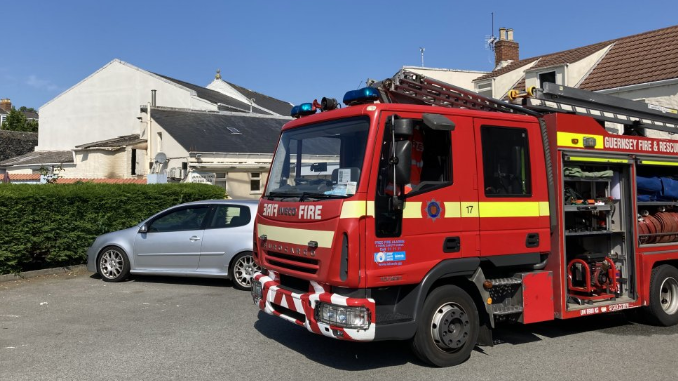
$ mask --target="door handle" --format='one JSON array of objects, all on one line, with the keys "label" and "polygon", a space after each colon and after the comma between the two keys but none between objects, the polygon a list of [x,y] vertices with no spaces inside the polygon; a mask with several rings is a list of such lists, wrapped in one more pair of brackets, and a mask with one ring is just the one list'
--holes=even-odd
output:
[{"label": "door handle", "polygon": [[460,252],[460,245],[461,245],[460,241],[460,237],[448,237],[444,239],[443,252],[445,253],[449,253]]},{"label": "door handle", "polygon": [[199,241],[200,239],[200,238],[196,236],[193,236],[189,238],[189,240],[195,242],[195,241]]},{"label": "door handle", "polygon": [[526,247],[531,248],[540,246],[539,245],[539,234],[537,233],[528,233],[526,239]]}]

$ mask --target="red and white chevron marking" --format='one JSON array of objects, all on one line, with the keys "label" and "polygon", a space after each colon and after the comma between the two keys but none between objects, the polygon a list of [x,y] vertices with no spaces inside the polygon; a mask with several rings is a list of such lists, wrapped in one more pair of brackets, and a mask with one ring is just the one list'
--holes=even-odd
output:
[{"label": "red and white chevron marking", "polygon": [[[259,307],[268,314],[276,316],[298,325],[306,327],[309,331],[336,339],[356,341],[372,341],[375,336],[375,301],[370,298],[350,298],[328,292],[329,288],[315,282],[310,282],[313,290],[302,294],[293,292],[280,288],[277,273],[269,270],[268,275],[256,274],[254,280],[262,284],[262,298],[259,302]],[[359,329],[352,329],[333,326],[315,320],[315,310],[318,302],[344,306],[363,306],[369,309],[370,313],[371,324],[367,330]],[[279,306],[304,315],[305,319],[301,320],[275,310],[274,305]]]}]

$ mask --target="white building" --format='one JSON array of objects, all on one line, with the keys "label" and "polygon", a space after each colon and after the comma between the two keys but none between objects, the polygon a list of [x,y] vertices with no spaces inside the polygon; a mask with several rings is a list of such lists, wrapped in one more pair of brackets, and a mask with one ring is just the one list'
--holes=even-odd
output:
[{"label": "white building", "polygon": [[[218,71],[213,81],[206,88],[144,70],[116,59],[51,100],[40,108],[40,125],[38,145],[32,153],[0,162],[0,167],[12,174],[34,174],[43,170],[55,171],[64,179],[115,179],[143,178],[153,170],[159,172],[174,170],[169,175],[177,181],[185,180],[193,170],[209,170],[217,178],[216,183],[225,187],[231,197],[257,197],[259,190],[255,185],[263,183],[263,173],[267,172],[275,144],[245,145],[230,144],[224,146],[237,151],[204,152],[195,150],[204,143],[199,139],[209,139],[210,147],[222,140],[242,140],[231,135],[225,127],[236,122],[249,129],[242,134],[250,137],[250,130],[257,130],[256,123],[242,122],[251,118],[256,121],[265,121],[267,140],[276,140],[281,126],[288,121],[291,104],[224,81]],[[204,115],[220,116],[217,120],[225,126],[221,129],[213,129],[214,134],[207,137],[202,134],[206,128],[198,117],[185,117],[181,127],[171,121],[156,121],[156,109],[158,118],[173,109],[176,115]],[[194,166],[196,156],[205,157],[222,157],[223,166]],[[155,160],[160,152],[170,160],[159,165]],[[235,160],[223,160],[233,154],[241,159]],[[163,123],[171,126],[171,131],[163,129]],[[242,159],[245,154],[256,159]]]}]

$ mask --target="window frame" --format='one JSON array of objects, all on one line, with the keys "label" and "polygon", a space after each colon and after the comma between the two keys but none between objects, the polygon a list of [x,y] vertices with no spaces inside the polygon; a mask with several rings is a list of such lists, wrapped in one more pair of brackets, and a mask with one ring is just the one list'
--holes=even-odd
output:
[{"label": "window frame", "polygon": [[[166,233],[186,231],[204,230],[207,222],[211,217],[212,210],[211,205],[205,205],[191,205],[180,207],[174,208],[163,213],[149,220],[146,224],[148,228],[146,233]],[[197,229],[181,229],[177,230],[157,231],[152,231],[151,229],[154,223],[158,220],[174,213],[184,211],[189,209],[207,209],[206,214],[199,228]]]},{"label": "window frame", "polygon": [[[532,171],[532,163],[530,151],[530,143],[529,130],[526,126],[516,127],[484,124],[480,126],[480,142],[482,166],[483,173],[482,180],[483,181],[482,194],[488,198],[530,198],[534,195]],[[483,132],[488,130],[486,129],[497,129],[520,132],[524,133],[524,144],[526,161],[525,165],[526,171],[525,177],[529,186],[524,194],[487,194],[488,185],[487,181],[488,169],[485,164],[488,162],[486,154],[496,151],[497,147],[489,147],[493,149],[486,150],[486,146],[483,137]]]},{"label": "window frame", "polygon": [[[209,222],[205,226],[205,230],[222,229],[230,229],[247,226],[252,222],[253,218],[253,214],[249,206],[245,205],[237,204],[218,204],[212,205],[211,212],[209,218]],[[231,208],[237,208],[241,210],[246,210],[249,218],[247,223],[241,225],[233,226],[228,225],[228,226],[217,227],[213,226],[214,224],[214,220],[218,212],[219,207]]]}]

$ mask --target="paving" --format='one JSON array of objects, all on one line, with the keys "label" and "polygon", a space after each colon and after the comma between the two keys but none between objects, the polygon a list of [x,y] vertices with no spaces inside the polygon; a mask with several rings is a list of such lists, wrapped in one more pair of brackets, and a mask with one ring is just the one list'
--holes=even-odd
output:
[{"label": "paving", "polygon": [[393,380],[439,378],[478,380],[568,380],[576,379],[651,380],[677,380],[678,376],[675,360],[678,349],[678,327],[663,328],[639,324],[625,314],[619,314],[537,324],[504,326],[494,335],[498,342],[495,346],[478,348],[467,362],[457,367],[441,369],[428,367],[414,357],[405,342],[348,343],[310,334],[306,330],[260,312],[252,303],[249,293],[233,289],[229,281],[192,278],[140,277],[119,284],[104,283],[80,267],[74,271],[0,283],[0,380],[145,380],[192,379],[208,380],[283,379],[346,379]]}]

